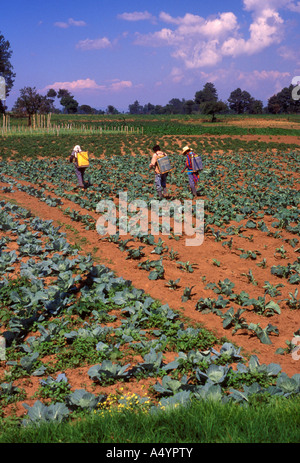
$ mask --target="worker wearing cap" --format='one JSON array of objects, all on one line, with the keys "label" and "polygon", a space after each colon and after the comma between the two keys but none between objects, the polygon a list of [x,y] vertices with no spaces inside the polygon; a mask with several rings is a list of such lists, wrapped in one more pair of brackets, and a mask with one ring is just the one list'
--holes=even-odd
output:
[{"label": "worker wearing cap", "polygon": [[193,151],[188,147],[190,146],[185,146],[182,151],[182,155],[186,155],[186,161],[185,168],[181,171],[182,173],[186,170],[187,170],[189,182],[189,185],[191,189],[193,196],[196,197],[197,195],[197,184],[199,180],[199,172],[194,172],[192,168],[192,163],[190,155]]},{"label": "worker wearing cap", "polygon": [[69,161],[72,163],[74,160],[75,170],[79,186],[79,188],[83,189],[85,188],[84,181],[84,175],[86,167],[80,167],[78,166],[77,157],[78,153],[82,151],[80,146],[79,145],[75,145],[71,154],[69,158]]},{"label": "worker wearing cap", "polygon": [[154,153],[150,164],[149,165],[149,169],[154,169],[155,171],[155,183],[156,189],[158,196],[159,199],[166,198],[167,196],[167,187],[166,185],[168,173],[161,174],[159,169],[158,167],[157,160],[159,156],[161,156],[165,155],[165,153],[161,151],[161,149],[159,145],[158,144],[152,147]]}]

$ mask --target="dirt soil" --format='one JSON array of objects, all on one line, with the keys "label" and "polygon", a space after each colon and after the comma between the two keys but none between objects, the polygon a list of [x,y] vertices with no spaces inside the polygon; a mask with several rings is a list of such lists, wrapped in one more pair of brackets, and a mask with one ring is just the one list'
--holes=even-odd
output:
[{"label": "dirt soil", "polygon": [[[172,309],[180,311],[184,317],[203,326],[214,333],[219,338],[223,337],[241,347],[243,356],[257,355],[261,364],[278,363],[282,366],[282,370],[290,376],[300,372],[300,362],[289,353],[281,356],[275,353],[278,348],[287,348],[286,341],[292,341],[295,332],[300,328],[300,311],[289,309],[285,302],[281,304],[281,314],[265,317],[249,310],[243,314],[248,322],[258,323],[264,328],[270,323],[278,328],[279,335],[270,334],[272,345],[262,344],[257,337],[241,330],[232,336],[232,329],[226,330],[222,328],[222,318],[211,313],[201,313],[195,309],[198,299],[207,297],[218,298],[212,289],[204,289],[208,282],[215,282],[228,278],[235,283],[234,292],[239,294],[243,289],[253,298],[263,295],[263,288],[266,278],[266,271],[255,264],[261,259],[254,261],[239,258],[241,243],[233,237],[233,246],[230,251],[210,235],[205,236],[203,244],[199,246],[185,246],[185,237],[180,237],[179,241],[169,240],[167,236],[162,238],[168,246],[178,252],[179,260],[196,264],[194,273],[180,271],[176,261],[164,260],[165,274],[164,280],[149,281],[148,272],[138,268],[138,261],[126,259],[126,253],[120,251],[116,244],[101,240],[96,230],[85,230],[81,224],[72,220],[56,207],[52,207],[23,192],[17,191],[10,193],[1,192],[0,199],[13,202],[29,210],[35,215],[45,220],[53,220],[55,226],[60,225],[61,231],[67,234],[67,238],[70,243],[76,243],[79,235],[87,240],[82,246],[84,254],[91,253],[96,261],[108,267],[120,276],[131,281],[134,287],[142,289],[152,297],[168,304]],[[273,253],[279,241],[256,229],[245,229],[244,236],[253,235],[253,240],[244,240],[243,247],[248,250],[259,250],[268,263],[268,281],[274,285],[281,283],[285,284],[280,297],[270,299],[277,301],[288,298],[288,292],[296,290],[296,285],[288,285],[269,272],[272,265],[285,265],[296,260],[295,252],[287,245],[287,260]],[[94,392],[99,392],[88,376],[88,367],[65,372],[73,389],[84,387]],[[125,387],[127,393],[133,391],[141,395],[156,381],[152,378],[138,382],[138,384],[128,383]],[[31,377],[30,380],[20,381],[20,385],[32,395],[39,385],[39,379]],[[83,209],[73,202],[64,199],[64,206],[98,218],[97,214]],[[184,288],[194,286],[191,299],[183,303],[181,299]],[[173,291],[166,286],[166,282],[180,278],[179,288]],[[251,268],[258,285],[250,284],[244,274]],[[160,257],[149,253],[153,249],[145,247],[146,258],[151,260]],[[296,236],[282,230],[283,238],[292,239]],[[274,219],[265,217],[264,221],[269,228]],[[17,413],[24,413],[24,407],[18,407]],[[24,401],[31,406],[36,399]],[[220,262],[220,266],[213,265],[213,259]],[[114,389],[105,387],[106,394]],[[132,244],[136,247],[142,243],[137,242]],[[232,303],[235,310],[239,307]]]},{"label": "dirt soil", "polygon": [[[165,243],[179,253],[180,259],[197,265],[193,273],[187,273],[179,270],[176,261],[164,261],[165,271],[165,279],[152,281],[148,279],[148,272],[138,269],[138,262],[133,260],[125,260],[126,254],[118,249],[116,244],[101,240],[96,230],[85,230],[83,226],[67,217],[57,208],[50,207],[36,198],[17,191],[13,193],[1,194],[1,198],[15,202],[19,205],[30,210],[33,214],[45,220],[53,220],[55,225],[65,224],[80,232],[86,239],[83,249],[85,253],[92,253],[100,262],[114,271],[116,275],[132,281],[133,286],[140,288],[163,303],[168,303],[171,308],[182,311],[183,315],[196,322],[200,323],[219,337],[225,337],[243,348],[243,352],[257,355],[261,363],[281,363],[283,371],[290,375],[300,372],[300,362],[293,359],[291,354],[281,356],[274,353],[278,347],[286,348],[286,341],[290,341],[293,337],[293,333],[300,328],[300,315],[297,311],[286,308],[278,315],[266,318],[248,311],[245,317],[248,322],[260,323],[263,328],[269,323],[278,327],[279,335],[270,335],[271,345],[262,344],[256,336],[251,337],[248,332],[238,331],[233,337],[230,330],[222,329],[222,319],[211,313],[203,314],[194,309],[199,298],[209,297],[216,298],[216,294],[212,290],[204,288],[208,282],[216,282],[228,278],[235,283],[234,292],[239,293],[243,290],[249,291],[250,296],[257,299],[262,293],[262,287],[265,281],[265,271],[248,260],[241,259],[234,245],[230,253],[211,236],[206,236],[201,246],[185,246],[184,237],[180,237],[179,241],[165,239]],[[287,260],[274,256],[274,238],[266,236],[266,233],[251,229],[245,235],[253,235],[254,241],[245,243],[248,250],[259,250],[268,262],[268,266],[275,265],[287,265]],[[247,284],[247,278],[241,274],[252,267],[258,286]],[[186,286],[194,286],[191,299],[185,303],[181,302],[181,296]],[[64,206],[89,214],[97,218],[96,214],[81,208],[77,205],[64,199]],[[63,226],[60,230],[67,234],[67,238],[70,243],[75,243],[79,236]],[[174,280],[180,276],[179,289],[174,291],[166,287],[166,282],[170,279]],[[282,282],[277,277],[270,274],[269,282],[274,285]],[[282,288],[280,299],[288,298],[288,291]],[[211,264],[213,258],[221,262],[220,267]],[[294,235],[283,232],[283,236],[293,239]],[[147,253],[145,258],[153,259],[158,257]],[[265,218],[265,222],[268,227],[273,219],[268,222]]]}]

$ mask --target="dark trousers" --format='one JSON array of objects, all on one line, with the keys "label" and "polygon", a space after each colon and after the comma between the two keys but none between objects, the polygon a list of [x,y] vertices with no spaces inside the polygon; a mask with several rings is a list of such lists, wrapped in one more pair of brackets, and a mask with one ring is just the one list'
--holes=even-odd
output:
[{"label": "dark trousers", "polygon": [[86,168],[87,167],[79,167],[75,165],[75,172],[77,177],[78,183],[80,187],[84,187],[84,175]]}]

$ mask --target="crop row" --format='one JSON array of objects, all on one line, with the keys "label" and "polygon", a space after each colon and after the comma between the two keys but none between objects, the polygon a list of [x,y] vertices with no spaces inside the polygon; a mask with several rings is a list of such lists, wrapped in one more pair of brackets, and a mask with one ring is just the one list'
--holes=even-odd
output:
[{"label": "crop row", "polygon": [[[232,154],[229,161],[225,155],[205,156],[206,167],[201,176],[201,192],[205,200],[205,233],[230,252],[262,268],[266,268],[266,260],[261,251],[241,248],[238,244],[240,238],[252,242],[251,231],[257,231],[282,242],[274,250],[274,256],[285,258],[287,250],[293,254],[298,252],[299,216],[298,208],[299,194],[296,177],[287,175],[282,167],[293,168],[295,163],[295,152],[283,154],[279,160],[271,156],[253,156]],[[131,173],[137,166],[140,172],[145,172],[147,159],[124,155],[120,158],[115,156],[93,161],[91,168],[91,186],[86,192],[72,193],[73,186],[71,166],[66,164],[57,169],[58,161],[42,160],[33,160],[17,163],[4,163],[1,180],[11,185],[3,190],[7,192],[16,188],[39,199],[54,207],[58,207],[74,221],[81,222],[86,229],[96,229],[96,217],[70,208],[63,208],[65,199],[94,212],[102,198],[114,198],[119,190],[126,189],[129,199],[144,199],[148,206],[153,193],[152,177],[148,174]],[[281,280],[275,287],[266,279],[264,285],[268,287],[257,299],[248,295],[240,301],[238,297],[231,299],[241,307],[235,312],[231,306],[225,313],[214,312],[224,318],[223,327],[233,327],[235,331],[240,328],[252,330],[262,342],[270,342],[268,333],[278,333],[277,327],[270,325],[263,329],[259,325],[246,323],[242,314],[250,305],[256,313],[266,316],[280,313],[279,303],[286,302],[288,307],[298,308],[300,303],[297,290],[291,291],[288,299],[277,301],[266,299],[266,296],[280,296],[279,287],[299,284],[300,279],[299,272],[299,257],[285,264],[273,265],[267,271]],[[102,238],[114,243],[126,254],[126,258],[138,261],[138,269],[149,271],[149,280],[165,279],[165,263],[171,260],[182,270],[193,272],[191,263],[183,260],[179,261],[180,256],[161,239],[155,241],[152,235],[138,235],[123,239],[117,234]],[[176,197],[183,199],[188,198],[183,177],[172,175],[169,185],[176,188]],[[160,256],[158,260],[142,260],[145,255],[145,244],[152,247],[151,254]],[[256,284],[252,269],[244,273],[250,284]],[[186,287],[181,300],[190,300],[192,288]],[[165,282],[171,288],[176,289],[176,280]],[[16,179],[30,181],[29,185],[20,184]],[[259,173],[253,175],[253,171],[259,164]],[[180,159],[174,157],[174,161],[179,168]],[[163,216],[160,231],[164,230]],[[120,219],[116,218],[116,226],[120,225]],[[173,230],[171,226],[171,236],[174,240]],[[197,310],[201,308],[201,304],[196,304]],[[268,174],[272,168],[272,178]],[[216,266],[221,264],[215,260]],[[138,246],[132,246],[135,241]],[[194,205],[192,211],[195,216]],[[286,231],[290,236],[286,238]],[[64,178],[70,179],[67,183]]]},{"label": "crop row", "polygon": [[[215,399],[224,402],[231,400],[247,404],[253,394],[269,394],[287,397],[300,393],[300,375],[289,378],[277,364],[261,365],[256,356],[252,356],[247,364],[237,348],[227,342],[220,342],[213,335],[202,328],[182,321],[179,313],[151,298],[142,290],[132,287],[131,282],[115,276],[107,267],[95,264],[90,255],[80,255],[77,249],[69,244],[62,233],[50,222],[33,217],[26,209],[1,201],[1,257],[2,261],[0,289],[1,297],[1,335],[6,341],[6,369],[0,387],[2,407],[17,400],[26,400],[20,387],[13,385],[16,380],[32,376],[40,378],[39,398],[32,407],[24,405],[28,412],[22,424],[53,420],[59,421],[68,417],[76,410],[98,410],[106,397],[105,386],[118,382],[130,382],[145,378],[155,378],[150,405],[150,411],[180,403],[186,404],[193,400]],[[88,366],[87,375],[97,385],[101,386],[101,394],[93,394],[83,389],[72,391],[67,376],[67,369],[76,367]],[[164,357],[167,352],[173,352],[173,361],[165,362]],[[43,403],[44,398],[51,399],[51,403]],[[56,358],[51,361],[47,360],[50,355]],[[138,360],[141,355],[144,361]]]}]

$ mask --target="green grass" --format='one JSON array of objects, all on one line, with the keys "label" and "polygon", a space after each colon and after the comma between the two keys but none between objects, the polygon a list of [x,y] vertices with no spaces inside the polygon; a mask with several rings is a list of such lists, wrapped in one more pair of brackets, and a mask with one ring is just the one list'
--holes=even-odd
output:
[{"label": "green grass", "polygon": [[231,403],[226,404],[203,401],[199,401],[187,407],[179,406],[174,409],[158,411],[157,413],[143,412],[138,413],[133,408],[121,412],[117,408],[104,411],[66,423],[24,427],[19,428],[7,426],[0,434],[0,443],[136,443],[273,443],[299,443],[300,418],[299,411],[299,398],[285,398],[269,399],[262,396],[256,398],[253,403],[245,407]]},{"label": "green grass", "polygon": [[[146,135],[163,135],[167,134],[172,135],[245,135],[249,134],[256,135],[288,135],[299,136],[300,130],[293,128],[267,127],[240,127],[229,124],[234,121],[247,120],[250,124],[252,120],[266,120],[277,121],[283,118],[294,123],[299,123],[300,119],[299,115],[282,115],[282,117],[269,115],[218,115],[216,123],[212,124],[209,117],[201,114],[191,115],[124,115],[122,114],[113,116],[101,115],[70,115],[54,114],[50,117],[55,136],[58,127],[60,127],[60,135],[68,135],[68,133],[84,136],[91,132],[95,132],[99,137],[99,129],[107,131],[122,131],[126,126],[129,134],[131,130],[138,132],[137,135],[141,135],[141,130]],[[17,130],[24,130],[22,137],[27,133],[30,135],[26,127],[27,119],[21,119],[10,117],[10,127],[12,131]],[[43,131],[37,128],[35,136],[40,136]],[[122,136],[126,136],[125,132]]]}]

